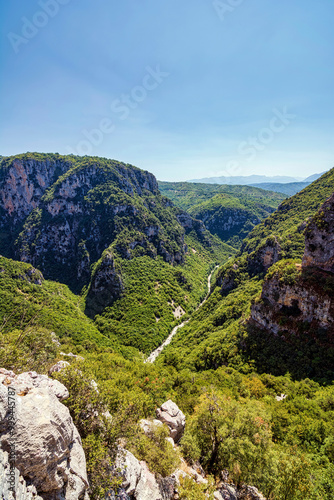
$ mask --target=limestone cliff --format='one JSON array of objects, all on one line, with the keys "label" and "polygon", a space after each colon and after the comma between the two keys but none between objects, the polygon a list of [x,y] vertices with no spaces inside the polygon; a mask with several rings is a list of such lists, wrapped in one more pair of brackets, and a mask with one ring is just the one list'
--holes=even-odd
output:
[{"label": "limestone cliff", "polygon": [[267,238],[259,248],[248,254],[241,254],[240,259],[235,259],[235,261],[228,263],[220,269],[215,285],[220,287],[220,293],[224,296],[237,287],[241,279],[264,275],[272,265],[279,261],[281,257],[281,248],[275,236],[272,236]]},{"label": "limestone cliff", "polygon": [[334,251],[333,242],[334,194],[321,207],[318,212],[308,225],[305,232],[305,251],[301,265],[298,261],[289,260],[280,262],[270,269],[264,283],[260,300],[253,304],[251,312],[251,321],[274,333],[301,334],[306,331],[312,335],[317,341],[325,345],[332,345],[334,338],[334,278],[333,271]]},{"label": "limestone cliff", "polygon": [[[157,181],[152,174],[127,164],[101,158],[35,154],[27,154],[3,159],[0,164],[0,225],[2,229],[0,241],[0,253],[8,257],[28,262],[39,268],[46,278],[61,281],[69,285],[76,292],[90,282],[92,265],[100,260],[107,247],[109,254],[125,259],[131,259],[138,256],[147,255],[153,258],[160,256],[172,265],[183,263],[187,249],[184,239],[187,230],[195,230],[204,243],[210,245],[203,224],[174,208],[171,203],[159,193]],[[101,291],[101,265],[99,265],[99,274],[94,276],[90,289]],[[115,298],[122,289],[121,284],[110,294]],[[106,281],[110,290],[111,276]],[[121,283],[121,275],[114,282]]]},{"label": "limestone cliff", "polygon": [[322,206],[317,214],[307,227],[305,235],[305,252],[303,258],[303,267],[315,266],[326,271],[334,273],[334,193]]}]

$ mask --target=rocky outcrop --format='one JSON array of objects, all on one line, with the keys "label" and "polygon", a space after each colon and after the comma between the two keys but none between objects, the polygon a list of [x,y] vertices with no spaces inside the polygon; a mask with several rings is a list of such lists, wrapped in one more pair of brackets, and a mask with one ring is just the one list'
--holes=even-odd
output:
[{"label": "rocky outcrop", "polygon": [[37,494],[37,491],[34,485],[28,485],[17,468],[12,466],[10,462],[8,453],[0,449],[0,500],[43,500],[42,497]]},{"label": "rocky outcrop", "polygon": [[85,457],[80,437],[67,408],[60,402],[68,396],[68,391],[60,382],[50,379],[46,376],[31,372],[16,375],[12,372],[0,369],[0,441],[1,449],[9,454],[11,458],[15,460],[15,467],[26,483],[35,487],[38,494],[44,500],[88,500],[88,486]]},{"label": "rocky outcrop", "polygon": [[[115,468],[122,477],[123,483],[117,492],[110,491],[106,498],[113,500],[175,500],[179,498],[178,492],[181,480],[186,477],[198,484],[206,485],[208,482],[202,469],[196,470],[188,465],[183,459],[181,468],[175,470],[171,476],[164,478],[157,478],[150,472],[146,463],[137,459],[133,454],[126,450],[120,448],[118,452],[115,464]],[[267,500],[256,487],[247,485],[243,485],[239,487],[228,481],[228,472],[224,470],[224,474],[225,479],[218,484],[218,488],[214,493],[214,500]]]},{"label": "rocky outcrop", "polygon": [[170,436],[176,443],[180,440],[183,434],[185,427],[185,416],[183,413],[173,401],[169,400],[156,410],[157,419],[164,423],[169,427],[170,431]]},{"label": "rocky outcrop", "polygon": [[115,465],[117,469],[119,469],[123,479],[122,487],[116,496],[117,500],[125,498],[136,500],[165,500],[166,498],[161,492],[157,481],[154,475],[149,470],[145,462],[137,460],[133,454],[126,450],[120,450],[117,456]]},{"label": "rocky outcrop", "polygon": [[221,207],[214,210],[201,211],[196,213],[196,217],[202,220],[205,226],[211,233],[216,234],[225,242],[235,235],[242,234],[244,238],[253,228],[256,225],[261,221],[261,219],[247,210],[243,209]]},{"label": "rocky outcrop", "polygon": [[247,271],[251,277],[266,272],[270,267],[281,259],[281,248],[279,242],[275,236],[271,236],[254,252],[253,252],[247,256]]},{"label": "rocky outcrop", "polygon": [[275,236],[269,236],[259,248],[252,252],[241,254],[240,259],[229,262],[219,270],[215,286],[220,287],[220,292],[224,297],[231,291],[238,287],[239,283],[244,280],[246,275],[250,278],[255,276],[264,275],[272,265],[279,261],[282,255],[280,245]]},{"label": "rocky outcrop", "polygon": [[239,490],[234,484],[228,483],[222,483],[219,488],[214,494],[214,499],[217,500],[266,500],[266,498],[261,494],[257,488],[247,485],[243,485]]},{"label": "rocky outcrop", "polygon": [[326,271],[334,273],[334,193],[322,206],[317,214],[306,228],[305,237],[305,252],[303,258],[303,267],[314,266]]},{"label": "rocky outcrop", "polygon": [[120,297],[124,289],[121,278],[115,268],[115,262],[112,254],[109,250],[104,253],[93,274],[87,296],[86,301],[86,314],[93,317],[93,316],[102,312],[104,308],[111,305],[113,301]]},{"label": "rocky outcrop", "polygon": [[39,206],[41,202],[41,198],[47,189],[55,182],[57,178],[68,170],[71,166],[71,161],[55,155],[51,158],[47,157],[41,161],[38,159],[28,155],[23,155],[20,157],[8,158],[2,162],[3,179],[0,183],[0,197],[3,214],[0,220],[0,227],[7,225],[11,227],[15,226],[27,216],[31,211]]},{"label": "rocky outcrop", "polygon": [[[145,254],[153,258],[160,256],[171,265],[183,263],[187,249],[184,240],[186,230],[182,224],[193,226],[205,244],[211,244],[203,224],[171,207],[171,203],[159,193],[157,181],[153,175],[130,165],[112,160],[54,155],[44,155],[35,153],[3,159],[0,164],[0,224],[8,234],[6,244],[0,242],[0,251],[4,256],[30,263],[40,269],[46,278],[66,283],[75,292],[81,291],[82,287],[89,284],[91,275],[91,266],[98,262],[104,251],[112,245],[114,253],[124,259],[131,259]],[[113,295],[106,289],[104,293],[112,300]],[[95,276],[95,281],[101,281],[101,276]],[[92,288],[100,288],[95,282]]]},{"label": "rocky outcrop", "polygon": [[306,331],[310,332],[316,341],[324,345],[334,340],[334,302],[333,298],[334,280],[333,272],[334,252],[333,248],[334,234],[333,228],[334,214],[334,194],[323,205],[308,225],[305,234],[305,251],[301,266],[298,262],[284,261],[270,270],[263,285],[261,297],[252,307],[250,321],[275,334],[280,333],[296,334]]},{"label": "rocky outcrop", "polygon": [[70,366],[70,363],[66,361],[61,360],[59,361],[49,369],[49,375],[51,375],[53,373],[57,373]]},{"label": "rocky outcrop", "polygon": [[288,284],[282,281],[280,272],[278,270],[273,276],[264,282],[260,301],[252,306],[251,317],[253,321],[276,334],[280,331],[283,332],[284,330],[298,332],[300,326],[308,324],[315,331],[321,328],[330,332],[334,331],[334,302],[330,295],[314,286],[303,279],[302,272],[300,278],[293,284]]}]

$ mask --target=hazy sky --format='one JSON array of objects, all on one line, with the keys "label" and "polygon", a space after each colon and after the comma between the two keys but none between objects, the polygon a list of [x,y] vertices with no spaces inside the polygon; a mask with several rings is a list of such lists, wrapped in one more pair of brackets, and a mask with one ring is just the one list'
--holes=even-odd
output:
[{"label": "hazy sky", "polygon": [[305,176],[334,167],[334,98],[334,4],[332,0],[11,0],[1,2],[0,13],[2,50],[0,136],[0,155],[10,155],[28,151],[52,152],[97,155],[124,161],[153,172],[160,180],[177,180],[220,175],[246,175],[255,174]]}]

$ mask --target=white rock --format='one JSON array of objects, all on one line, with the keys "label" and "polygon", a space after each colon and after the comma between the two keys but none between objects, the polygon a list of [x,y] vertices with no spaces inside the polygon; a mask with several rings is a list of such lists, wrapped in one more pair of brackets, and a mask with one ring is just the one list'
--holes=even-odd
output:
[{"label": "white rock", "polygon": [[[7,376],[0,386],[0,415],[2,419],[0,427],[0,444],[2,449],[10,450],[12,442],[10,434],[8,401],[15,401],[14,414],[15,418],[14,433],[16,466],[23,478],[33,484],[40,495],[51,500],[78,500],[78,498],[88,499],[88,484],[86,472],[86,463],[80,437],[68,410],[59,400],[63,399],[65,387],[58,382],[33,372],[29,372],[12,377]],[[9,398],[15,391],[15,396]]]},{"label": "white rock", "polygon": [[72,352],[68,353],[60,352],[60,355],[64,356],[71,357],[79,361],[84,361],[84,358],[81,356],[73,354]]},{"label": "white rock", "polygon": [[59,361],[49,369],[49,375],[50,375],[55,372],[59,372],[65,368],[71,365],[70,364],[70,363],[66,361],[62,360]]},{"label": "white rock", "polygon": [[[15,498],[18,500],[43,500],[42,497],[37,494],[36,488],[32,485],[27,486],[26,482],[19,472],[17,468],[11,469],[8,453],[0,449],[0,500],[14,500],[12,489],[13,486],[15,493]],[[11,479],[11,482],[8,480]]]},{"label": "white rock", "polygon": [[121,470],[121,473],[124,479],[122,487],[129,496],[137,500],[163,500],[159,487],[154,475],[149,470],[146,463],[142,461],[138,461],[133,454],[126,450],[120,450],[116,459],[116,467]]},{"label": "white rock", "polygon": [[282,393],[279,397],[278,395],[275,397],[277,401],[281,401],[285,399],[285,398],[288,396]]},{"label": "white rock", "polygon": [[185,426],[185,416],[183,413],[173,401],[169,400],[163,404],[160,409],[157,409],[156,412],[157,418],[162,422],[167,424],[170,430],[170,437],[172,437],[175,442],[178,442],[182,436]]}]

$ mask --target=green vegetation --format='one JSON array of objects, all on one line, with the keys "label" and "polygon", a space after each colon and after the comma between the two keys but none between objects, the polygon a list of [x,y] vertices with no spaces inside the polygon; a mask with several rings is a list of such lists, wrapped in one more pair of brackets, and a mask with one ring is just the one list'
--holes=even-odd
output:
[{"label": "green vegetation", "polygon": [[55,282],[44,280],[43,275],[29,264],[14,261],[0,256],[0,330],[3,336],[10,332],[27,328],[43,328],[54,331],[61,338],[68,337],[77,344],[83,346],[96,343],[102,346],[111,346],[112,342],[100,333],[94,324],[84,313],[84,300],[79,296],[74,295],[67,286]]},{"label": "green vegetation", "polygon": [[[16,171],[26,167],[30,190],[35,190],[34,203],[39,203],[37,208],[24,198],[12,201],[15,218],[3,209],[2,230],[0,237],[0,248],[7,256],[19,258],[32,263],[41,270],[46,278],[64,283],[75,293],[82,293],[85,303],[79,297],[80,309],[96,319],[95,324],[89,322],[89,328],[99,329],[102,344],[127,346],[125,350],[129,355],[134,346],[146,354],[161,343],[182,314],[190,314],[207,293],[207,276],[212,268],[235,253],[234,249],[209,233],[199,221],[195,221],[160,194],[154,175],[129,165],[105,158],[68,156],[28,153],[3,159],[0,164],[0,179],[3,189],[8,189],[9,169],[25,183]],[[110,256],[110,265],[103,269],[96,285],[94,280],[101,269],[107,251]],[[72,329],[61,334],[81,338],[81,334]],[[25,205],[25,212],[20,211],[19,202]],[[47,287],[55,286],[48,282]]]},{"label": "green vegetation", "polygon": [[96,316],[95,324],[104,335],[116,335],[122,344],[135,347],[147,354],[162,343],[175,325],[189,316],[207,293],[207,277],[215,264],[233,254],[233,249],[223,246],[220,253],[211,248],[205,249],[198,242],[195,237],[188,236],[186,240],[189,249],[183,265],[173,267],[164,262],[162,258],[154,259],[147,257],[138,257],[131,260],[122,260],[120,264],[125,289],[122,297],[114,302],[112,306],[108,307],[103,314]]},{"label": "green vegetation", "polygon": [[176,205],[185,210],[194,218],[202,220],[208,230],[230,245],[240,249],[242,241],[253,228],[258,223],[272,213],[285,198],[284,194],[267,191],[249,186],[238,186],[192,183],[177,183],[159,182],[159,187],[162,193],[173,201]]},{"label": "green vegetation", "polygon": [[[311,268],[302,271],[298,265],[303,254],[304,244],[303,230],[306,226],[303,221],[315,215],[320,206],[334,190],[334,168],[303,191],[283,203],[277,211],[254,229],[244,243],[245,250],[227,262],[218,270],[216,287],[206,303],[177,334],[158,359],[157,363],[171,365],[178,369],[189,368],[193,370],[215,369],[222,365],[227,365],[246,373],[253,369],[278,375],[290,372],[296,378],[312,377],[330,384],[334,377],[331,363],[334,358],[334,351],[330,340],[325,343],[323,330],[315,331],[307,324],[298,324],[299,334],[286,340],[286,334],[275,336],[256,327],[246,324],[252,303],[259,299],[266,270],[263,262],[267,252],[276,250],[278,244],[283,249],[278,252],[277,258],[288,257],[295,260],[280,261],[269,270],[268,278],[277,273],[284,284],[294,284],[297,280],[302,286],[311,286],[320,293],[332,293],[334,287],[333,280],[328,273],[318,272]],[[281,317],[282,326],[287,319]]]},{"label": "green vegetation", "polygon": [[256,251],[260,245],[264,243],[269,236],[275,236],[282,249],[282,258],[301,258],[304,250],[304,231],[307,221],[316,214],[319,208],[334,191],[334,169],[331,169],[316,181],[292,197],[282,202],[279,208],[275,213],[255,227],[245,240],[242,246],[242,251],[249,253]]},{"label": "green vegetation", "polygon": [[189,368],[193,370],[214,369],[222,365],[227,365],[243,371],[248,371],[250,368],[239,346],[240,342],[240,322],[248,317],[250,312],[251,299],[259,293],[261,288],[261,282],[253,280],[240,286],[237,290],[232,292],[226,297],[222,298],[217,287],[207,301],[192,317],[190,322],[181,329],[170,345],[166,347],[157,360],[158,365],[163,363],[170,364],[178,369]]},{"label": "green vegetation", "polygon": [[241,205],[253,202],[253,207],[266,207],[275,210],[278,206],[286,197],[280,193],[270,192],[255,187],[238,185],[225,185],[179,182],[163,182],[159,181],[159,188],[162,194],[172,200],[175,205],[185,210],[193,209],[197,205],[211,200],[215,195],[224,194],[223,198],[232,203],[240,204]]},{"label": "green vegetation", "polygon": [[[325,331],[313,331],[309,324],[302,324],[293,336],[270,333],[248,322],[252,304],[262,301],[261,292],[264,280],[276,279],[278,286],[301,286],[332,297],[334,289],[333,275],[310,267],[301,269],[306,222],[334,190],[334,170],[282,204],[278,210],[251,231],[237,256],[235,249],[246,230],[245,224],[229,247],[158,193],[152,176],[130,166],[104,159],[27,154],[25,160],[58,162],[62,167],[37,209],[31,212],[21,228],[13,229],[19,248],[38,261],[37,248],[50,223],[55,231],[69,221],[78,229],[75,251],[66,255],[67,263],[51,261],[60,252],[48,255],[47,272],[70,282],[81,268],[85,274],[75,283],[76,291],[85,283],[82,295],[74,295],[66,285],[44,279],[40,271],[27,264],[0,257],[0,366],[19,372],[34,369],[43,374],[67,352],[84,357],[71,362],[71,366],[54,375],[69,388],[70,397],[65,401],[82,438],[93,499],[98,500],[111,488],[117,490],[121,478],[111,472],[119,444],[132,451],[137,458],[145,461],[157,476],[167,477],[178,465],[182,456],[192,467],[199,463],[210,476],[207,486],[183,478],[179,490],[179,498],[198,500],[212,497],[223,469],[228,469],[230,479],[239,486],[245,483],[257,486],[269,500],[334,500],[334,350],[332,340]],[[263,217],[282,201],[281,196],[245,186],[208,186],[161,183],[162,190],[174,192],[175,199],[192,214],[218,213],[221,208],[241,211],[249,217]],[[84,313],[90,285],[102,265],[104,249],[112,256],[112,270],[122,282],[122,292],[103,312],[90,319]],[[154,427],[149,435],[144,434],[139,425],[140,418],[154,418],[156,408],[171,398],[186,415],[186,431],[176,451],[166,439],[167,427]],[[94,170],[94,186],[86,184],[71,199],[71,203],[82,203],[84,214],[51,216],[46,206],[61,199],[60,191],[77,176],[83,176]],[[143,357],[160,344],[175,325],[185,319],[190,319],[153,364],[143,362]],[[203,306],[195,310],[207,291],[207,276],[218,263],[223,264],[215,274],[216,286]],[[4,176],[13,159],[3,158],[0,176]],[[0,238],[4,247],[8,227],[4,226]],[[282,327],[290,320],[284,313],[280,319]],[[99,230],[99,247],[93,242]]]},{"label": "green vegetation", "polygon": [[290,183],[265,183],[251,184],[255,187],[284,194],[288,196],[292,196],[300,191],[306,187],[311,183],[309,182],[292,182]]},{"label": "green vegetation", "polygon": [[[154,473],[165,476],[178,464],[178,454],[165,441],[165,428],[153,429],[151,435],[144,436],[138,424],[139,418],[154,418],[156,408],[168,399],[174,400],[186,414],[187,424],[180,450],[190,465],[198,460],[204,469],[218,480],[222,469],[228,468],[231,479],[238,484],[245,482],[256,486],[271,500],[311,500],[334,499],[333,439],[334,431],[334,397],[333,386],[325,387],[309,379],[294,381],[288,376],[259,375],[253,372],[243,374],[232,368],[223,366],[215,370],[196,372],[189,370],[176,371],[173,367],[145,364],[138,358],[128,361],[111,350],[96,347],[90,350],[80,349],[84,360],[72,362],[72,366],[54,375],[69,388],[70,396],[65,402],[83,439],[92,491],[92,498],[96,499],[111,487],[117,488],[120,479],[110,474],[119,440],[139,458],[145,459]],[[200,487],[186,479],[181,485],[180,491],[184,498],[204,499],[205,489],[212,494],[214,483]],[[76,345],[60,343],[39,366],[40,372],[46,372],[52,362],[60,358],[59,351],[69,349],[76,352]],[[42,341],[46,332],[39,332],[29,344],[31,351]],[[18,358],[9,368],[20,371],[21,362]],[[0,364],[4,364],[3,347],[0,351]],[[274,397],[283,393],[286,399],[279,401]],[[6,346],[8,351],[15,341],[13,337]],[[98,393],[94,387],[92,380],[98,383]]]}]

